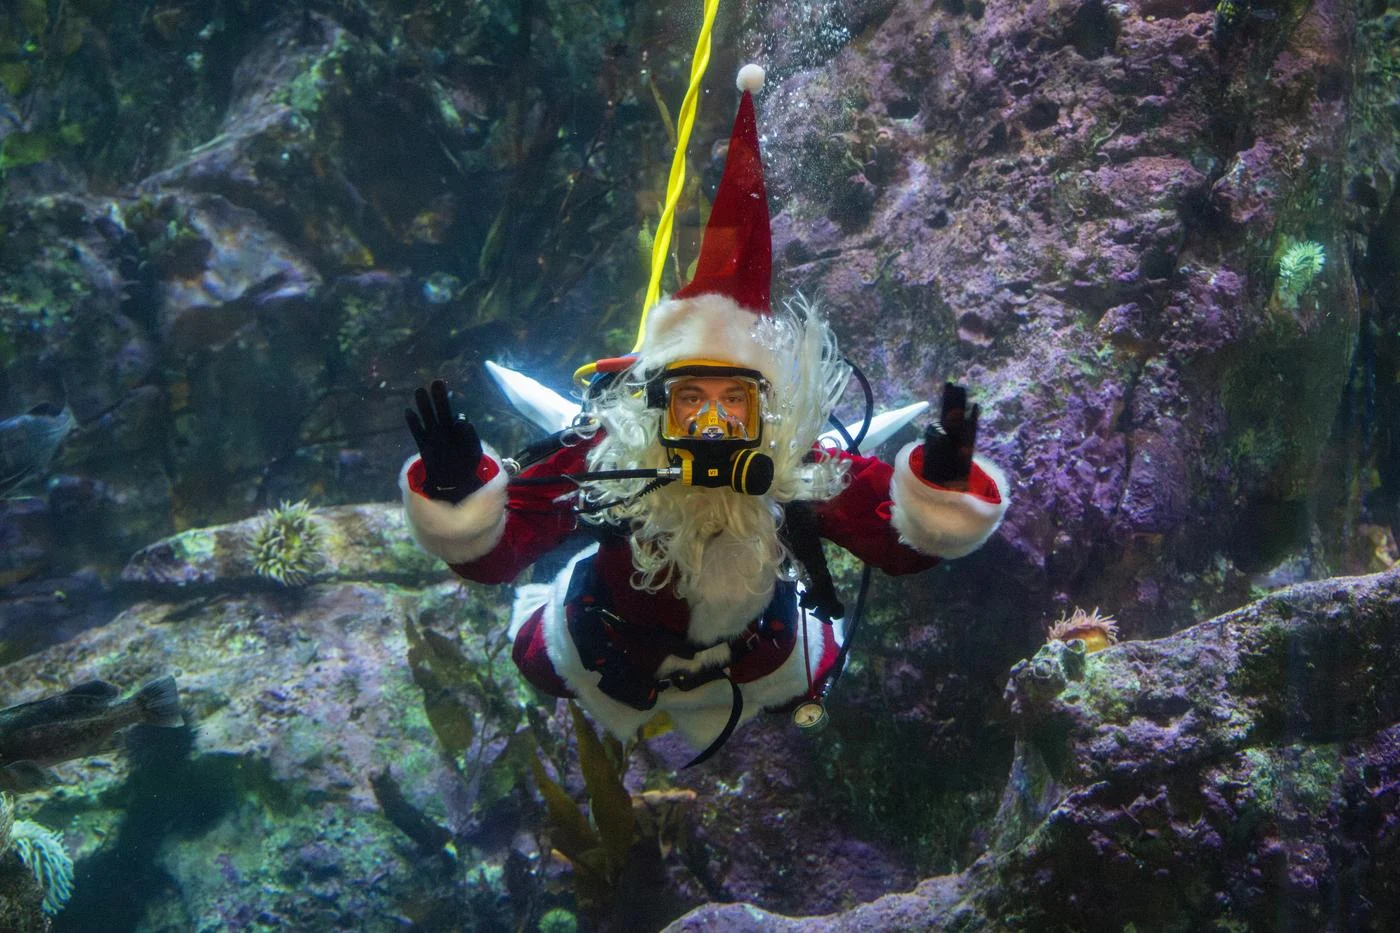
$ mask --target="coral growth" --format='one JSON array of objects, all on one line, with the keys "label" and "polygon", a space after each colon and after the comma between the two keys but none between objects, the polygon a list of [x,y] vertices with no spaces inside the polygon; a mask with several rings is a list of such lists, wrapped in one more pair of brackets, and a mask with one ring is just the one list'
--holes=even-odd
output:
[{"label": "coral growth", "polygon": [[1118,642],[1116,619],[1110,615],[1100,615],[1097,606],[1093,611],[1087,612],[1080,608],[1075,608],[1071,614],[1063,616],[1052,624],[1047,634],[1048,639],[1066,642],[1077,639],[1083,641],[1087,652],[1094,653]]},{"label": "coral growth", "polygon": [[252,559],[254,573],[288,586],[303,586],[324,566],[323,535],[313,511],[305,501],[290,503],[284,501],[276,508],[268,511],[253,530]]}]

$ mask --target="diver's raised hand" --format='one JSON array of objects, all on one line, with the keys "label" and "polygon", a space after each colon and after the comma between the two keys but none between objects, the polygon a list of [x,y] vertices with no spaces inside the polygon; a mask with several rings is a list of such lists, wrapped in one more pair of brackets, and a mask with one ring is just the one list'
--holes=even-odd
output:
[{"label": "diver's raised hand", "polygon": [[957,486],[965,483],[970,473],[981,406],[967,407],[967,390],[948,381],[944,388],[941,413],[938,423],[929,425],[925,432],[922,471],[922,479],[944,486]]},{"label": "diver's raised hand", "polygon": [[434,380],[429,389],[419,388],[415,391],[416,409],[406,408],[405,418],[421,456],[426,476],[423,491],[431,498],[456,504],[483,485],[476,475],[483,454],[480,440],[476,430],[464,414],[453,412],[450,396],[444,380]]}]

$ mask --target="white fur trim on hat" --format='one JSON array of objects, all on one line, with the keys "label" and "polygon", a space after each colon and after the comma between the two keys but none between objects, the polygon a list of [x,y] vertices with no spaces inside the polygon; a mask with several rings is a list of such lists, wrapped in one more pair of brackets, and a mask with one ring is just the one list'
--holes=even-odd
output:
[{"label": "white fur trim on hat", "polygon": [[929,485],[913,472],[908,459],[920,442],[914,442],[905,446],[896,457],[891,485],[892,523],[903,541],[924,554],[948,558],[961,557],[977,549],[996,531],[1008,507],[1006,478],[997,466],[978,457],[975,462],[996,484],[1000,501],[992,502],[983,497],[959,491],[939,488]]},{"label": "white fur trim on hat", "polygon": [[756,330],[761,321],[760,314],[741,306],[730,297],[711,293],[683,299],[669,298],[654,305],[647,316],[641,354],[646,364],[663,365],[684,360],[702,358],[726,362],[741,367],[753,369],[768,375],[778,371],[772,353],[756,338]]},{"label": "white fur trim on hat", "polygon": [[[415,455],[406,461],[401,471],[399,481],[409,528],[420,547],[450,564],[466,563],[480,558],[490,552],[503,537],[506,520],[507,490],[508,477],[504,468],[500,468],[495,476],[483,486],[457,504],[430,499],[410,489],[407,478],[408,470],[419,458]],[[483,444],[484,453],[500,464],[500,459],[493,450]]]}]

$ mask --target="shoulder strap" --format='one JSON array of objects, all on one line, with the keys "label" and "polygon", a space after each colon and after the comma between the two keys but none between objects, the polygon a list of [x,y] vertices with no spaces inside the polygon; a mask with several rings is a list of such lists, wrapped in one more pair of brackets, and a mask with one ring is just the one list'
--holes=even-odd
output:
[{"label": "shoulder strap", "polygon": [[833,619],[843,617],[845,613],[844,605],[837,594],[825,555],[820,532],[820,524],[815,502],[807,500],[789,502],[784,508],[784,522],[779,531],[783,542],[801,565],[806,577],[806,589],[801,598],[801,605],[824,623],[830,624]]}]

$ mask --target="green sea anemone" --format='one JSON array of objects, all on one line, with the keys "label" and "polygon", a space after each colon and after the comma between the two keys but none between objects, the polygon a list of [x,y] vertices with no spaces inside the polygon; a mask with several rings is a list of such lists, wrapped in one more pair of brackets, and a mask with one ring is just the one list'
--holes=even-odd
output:
[{"label": "green sea anemone", "polygon": [[255,574],[288,586],[304,586],[324,565],[322,530],[310,506],[304,501],[289,503],[284,501],[276,508],[268,510],[259,520],[253,532],[252,543],[252,563]]},{"label": "green sea anemone", "polygon": [[50,916],[57,915],[72,895],[73,863],[58,835],[45,827],[27,820],[16,820],[10,828],[11,843],[22,861],[29,868],[44,891],[44,896],[41,907],[44,913]]},{"label": "green sea anemone", "polygon": [[1292,244],[1283,252],[1278,261],[1278,288],[1281,295],[1295,298],[1303,293],[1322,270],[1325,263],[1325,251],[1322,245],[1314,241],[1300,241]]},{"label": "green sea anemone", "polygon": [[578,922],[576,916],[569,911],[562,908],[554,908],[543,915],[538,924],[538,930],[542,933],[575,933],[578,929]]}]

